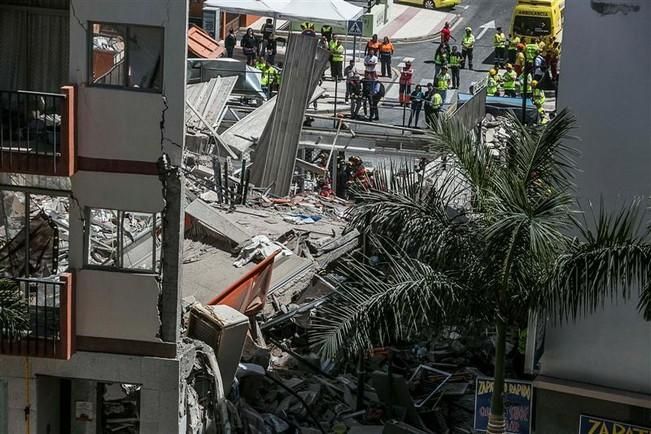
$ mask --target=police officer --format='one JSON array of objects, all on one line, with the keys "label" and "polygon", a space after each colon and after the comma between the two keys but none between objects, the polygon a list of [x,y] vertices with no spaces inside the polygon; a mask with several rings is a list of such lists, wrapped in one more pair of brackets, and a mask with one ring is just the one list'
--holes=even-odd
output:
[{"label": "police officer", "polygon": [[502,75],[502,79],[501,77],[502,84],[504,91],[505,96],[516,97],[516,85],[517,75],[510,63],[506,63],[506,71]]},{"label": "police officer", "polygon": [[334,35],[333,38],[329,45],[330,53],[331,75],[334,80],[339,80],[343,77],[342,70],[342,66],[344,58],[344,47],[339,39]]},{"label": "police officer", "polygon": [[498,91],[498,86],[497,71],[496,69],[492,69],[489,71],[489,75],[487,83],[487,95],[490,96],[494,96],[496,95]]},{"label": "police officer", "polygon": [[450,87],[451,81],[451,77],[449,73],[448,74],[448,69],[447,65],[443,65],[439,74],[435,78],[435,87],[436,91],[440,94],[445,102],[447,91]]},{"label": "police officer", "polygon": [[325,37],[328,43],[330,43],[332,39],[333,35],[333,31],[332,26],[324,24],[321,28],[321,35]]}]

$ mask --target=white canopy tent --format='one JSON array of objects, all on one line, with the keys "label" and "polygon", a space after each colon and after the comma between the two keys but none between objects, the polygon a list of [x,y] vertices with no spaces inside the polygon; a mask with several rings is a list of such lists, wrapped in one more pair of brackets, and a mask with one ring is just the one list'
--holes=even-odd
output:
[{"label": "white canopy tent", "polygon": [[218,8],[226,12],[242,14],[248,14],[296,21],[302,20],[333,23],[343,25],[348,21],[357,19],[364,13],[364,9],[342,0],[207,0],[204,6]]}]

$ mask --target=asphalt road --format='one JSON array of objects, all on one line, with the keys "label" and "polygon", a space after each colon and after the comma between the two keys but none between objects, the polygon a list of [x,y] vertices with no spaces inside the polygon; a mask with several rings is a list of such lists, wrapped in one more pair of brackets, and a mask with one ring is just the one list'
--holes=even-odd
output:
[{"label": "asphalt road", "polygon": [[[452,35],[458,42],[451,41],[461,49],[460,42],[463,36],[465,27],[470,26],[477,39],[482,31],[482,25],[488,24],[488,29],[476,42],[474,52],[474,72],[466,69],[460,71],[460,92],[467,92],[471,83],[485,78],[492,65],[493,53],[492,37],[495,31],[490,24],[493,20],[496,26],[502,26],[504,32],[508,34],[512,11],[516,0],[463,0],[461,4],[452,11],[462,16],[454,25]],[[433,55],[439,43],[438,37],[435,41],[425,41],[409,43],[396,43],[395,60],[406,57],[416,58],[413,64],[415,70],[414,82],[419,83],[424,80],[433,81],[434,73]],[[402,124],[402,110],[399,106],[393,108],[386,104],[379,112],[386,123]],[[398,87],[397,83],[390,85]]]}]

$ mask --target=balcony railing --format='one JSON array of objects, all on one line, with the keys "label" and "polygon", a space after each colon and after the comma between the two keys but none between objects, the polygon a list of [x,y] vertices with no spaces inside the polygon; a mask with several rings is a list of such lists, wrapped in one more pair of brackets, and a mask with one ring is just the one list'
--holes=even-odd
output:
[{"label": "balcony railing", "polygon": [[21,278],[6,278],[16,283],[15,289],[10,291],[17,291],[22,297],[22,302],[18,305],[17,309],[22,312],[20,324],[12,328],[6,323],[0,325],[0,354],[22,356],[64,359],[69,359],[74,351],[73,308],[73,288],[71,275],[66,273],[51,279]]},{"label": "balcony railing", "polygon": [[61,93],[47,93],[16,90],[0,91],[0,172],[24,173],[57,176],[71,176],[75,171],[75,89],[71,86],[64,86]]}]

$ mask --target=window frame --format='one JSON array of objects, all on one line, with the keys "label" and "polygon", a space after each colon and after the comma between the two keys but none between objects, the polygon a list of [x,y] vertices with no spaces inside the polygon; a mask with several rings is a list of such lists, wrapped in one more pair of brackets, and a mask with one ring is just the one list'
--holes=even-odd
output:
[{"label": "window frame", "polygon": [[[159,94],[163,93],[164,82],[165,76],[164,72],[165,62],[165,27],[145,24],[123,23],[104,21],[88,21],[87,42],[87,86],[89,87],[149,93]],[[130,63],[128,44],[129,27],[144,27],[157,29],[161,29],[161,57],[159,66],[161,79],[160,82],[160,89],[129,86],[128,81],[129,77],[128,70]],[[126,34],[124,58],[127,70],[125,76],[125,82],[120,85],[116,85],[97,83],[93,82],[93,46],[94,32],[93,28],[95,24],[100,25],[121,26],[125,27]]]},{"label": "window frame", "polygon": [[[84,225],[83,264],[83,268],[92,270],[118,272],[137,274],[156,275],[160,275],[163,266],[162,259],[162,239],[160,249],[156,245],[157,239],[157,229],[160,225],[161,235],[163,228],[163,216],[161,212],[138,211],[132,210],[125,210],[109,208],[91,207],[87,206],[84,210],[84,217],[86,224]],[[123,266],[124,254],[123,233],[123,225],[117,225],[116,235],[117,243],[116,249],[117,255],[120,261],[120,265],[110,265],[94,264],[90,262],[91,233],[92,229],[91,210],[100,210],[115,211],[118,221],[122,221],[120,217],[127,213],[146,214],[152,216],[155,220],[151,229],[152,243],[152,255],[151,268],[131,268]]]}]

